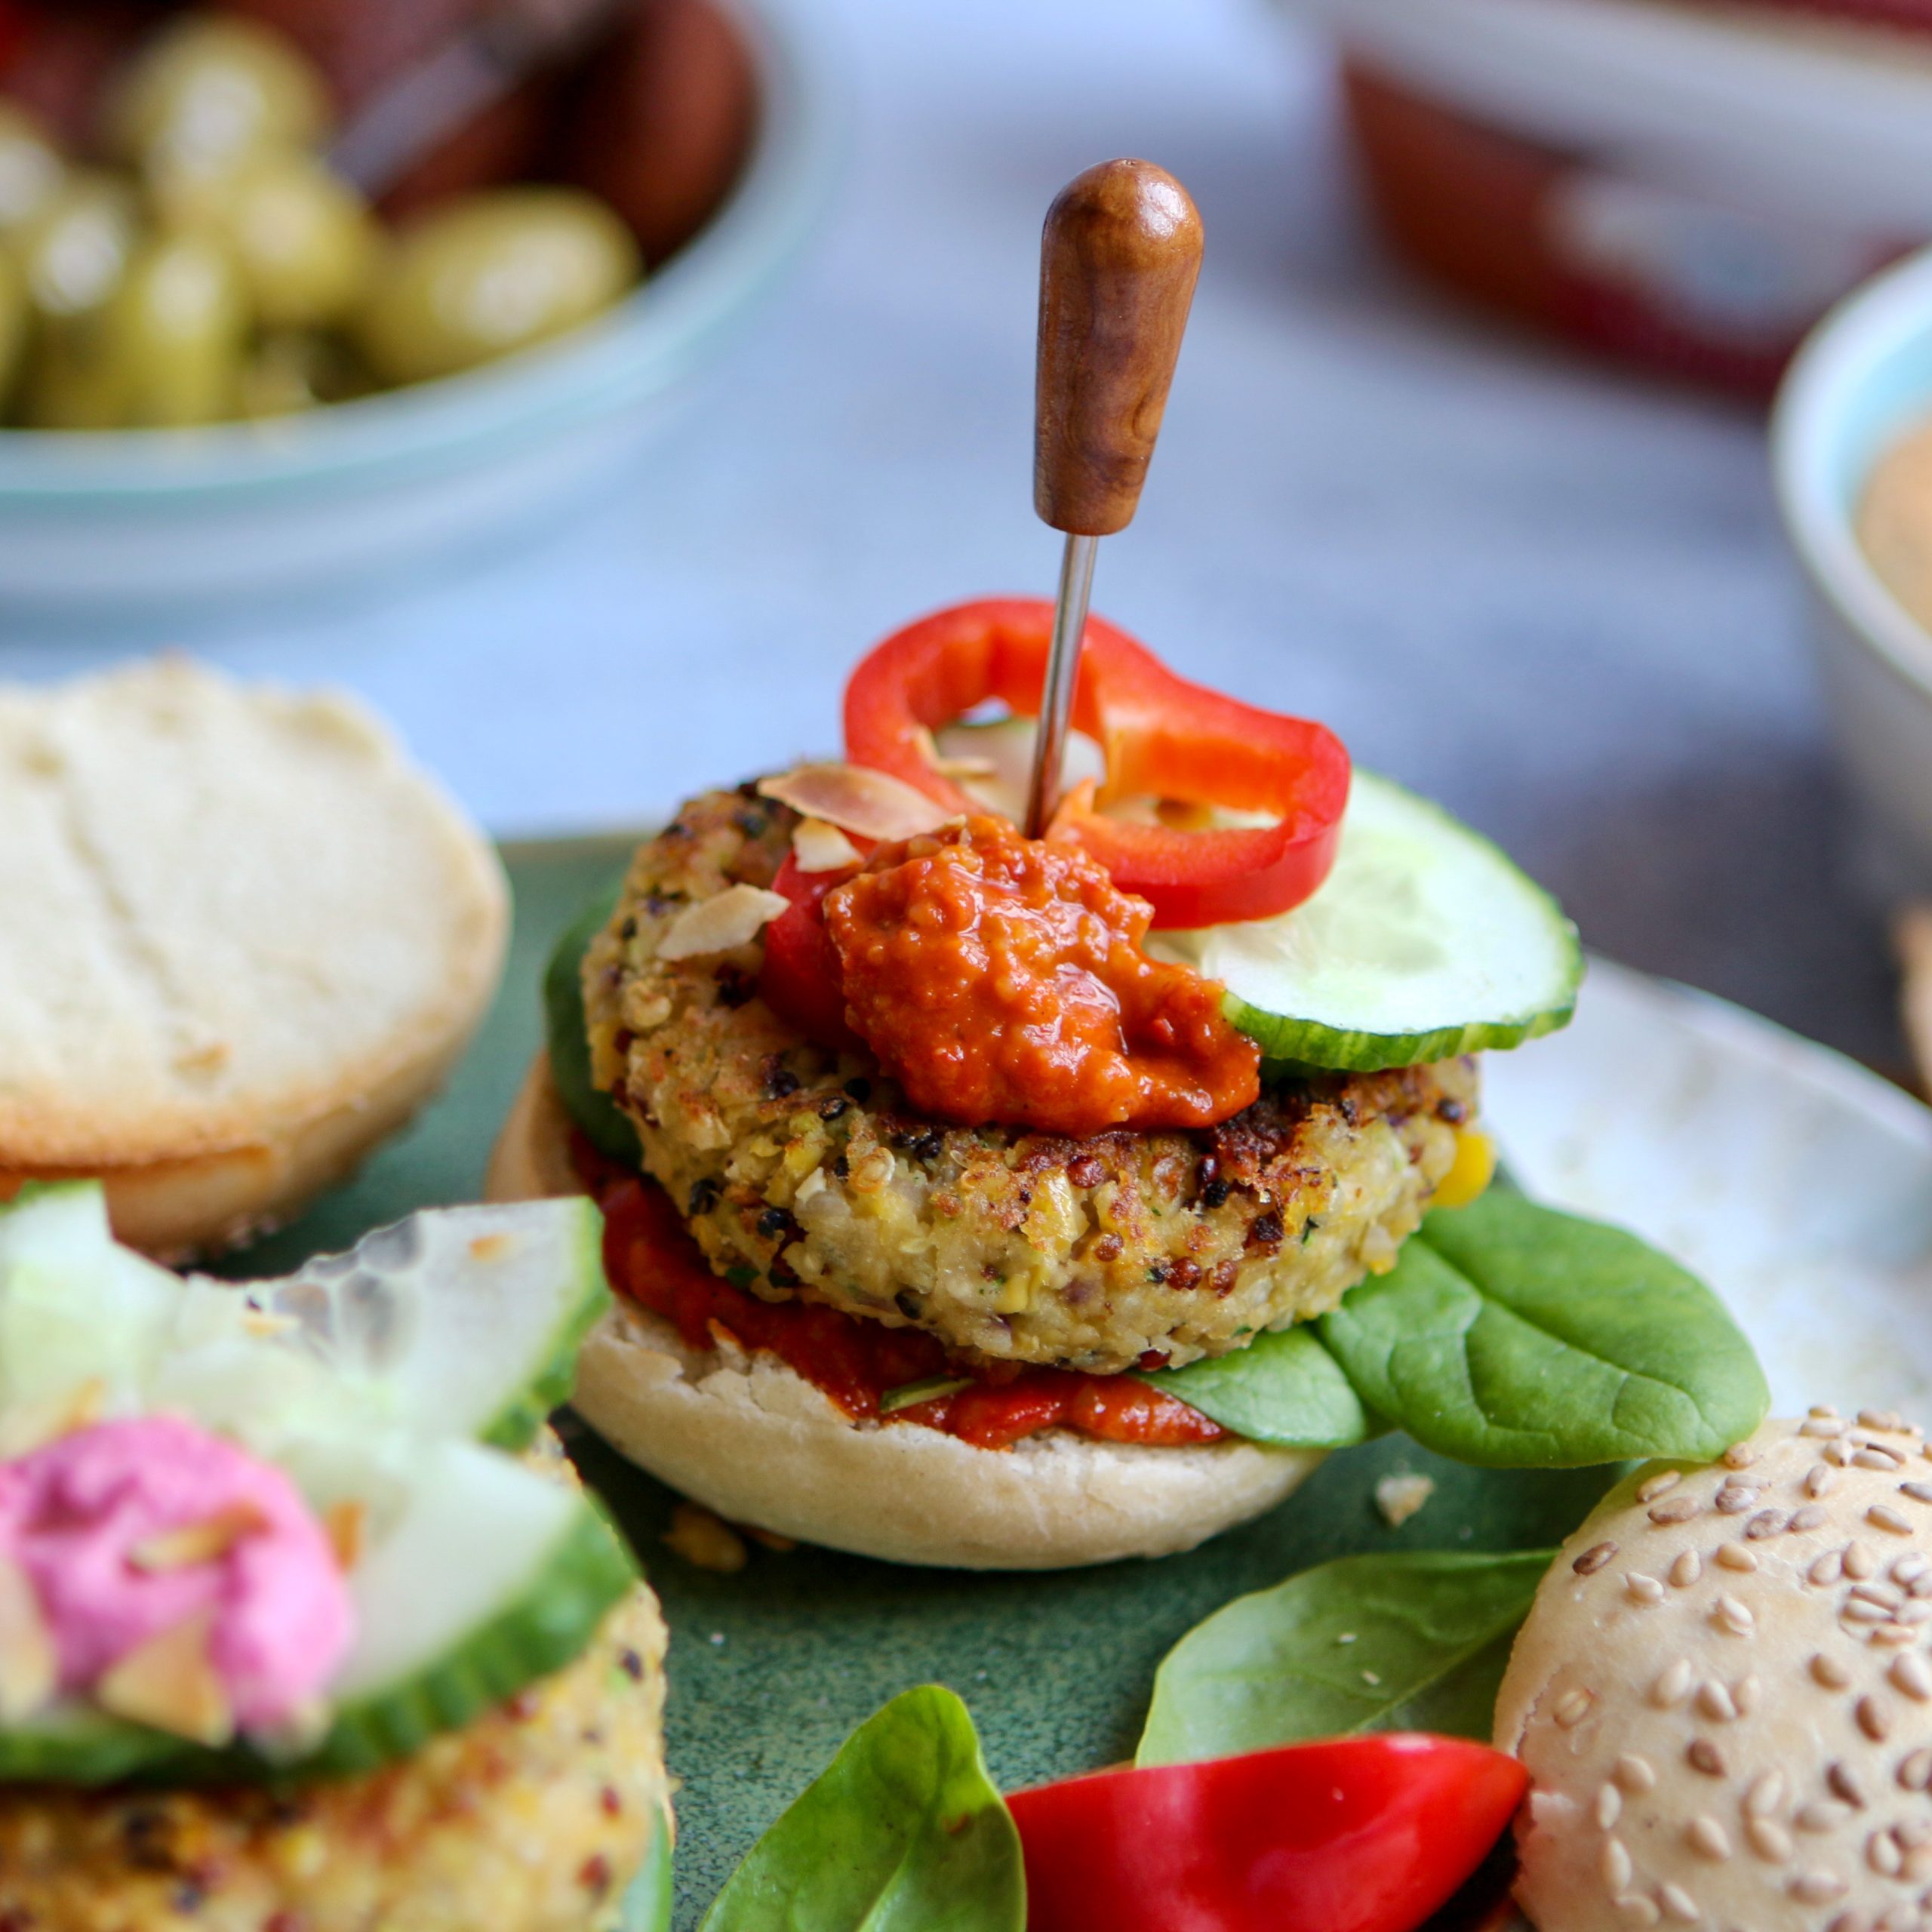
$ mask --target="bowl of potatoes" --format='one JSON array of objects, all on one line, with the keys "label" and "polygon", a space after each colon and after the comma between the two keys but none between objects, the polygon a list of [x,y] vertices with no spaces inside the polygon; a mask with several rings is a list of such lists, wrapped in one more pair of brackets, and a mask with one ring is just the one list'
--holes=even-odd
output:
[{"label": "bowl of potatoes", "polygon": [[0,0],[0,601],[20,607],[122,608],[354,583],[466,546],[494,545],[623,460],[688,392],[692,379],[801,248],[823,202],[834,146],[825,56],[781,0],[575,0],[577,32],[542,38],[545,0],[489,8],[460,0],[227,0],[221,5]]}]

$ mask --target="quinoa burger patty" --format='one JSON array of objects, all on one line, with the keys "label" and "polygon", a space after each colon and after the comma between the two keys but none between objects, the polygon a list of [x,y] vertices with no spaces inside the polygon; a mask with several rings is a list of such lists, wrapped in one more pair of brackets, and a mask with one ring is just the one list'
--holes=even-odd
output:
[{"label": "quinoa burger patty", "polygon": [[593,1073],[638,1126],[647,1171],[671,1192],[713,1268],[773,1300],[800,1295],[860,1316],[926,1329],[961,1355],[1103,1373],[1124,1371],[1152,1352],[1176,1364],[1238,1349],[1259,1331],[1324,1313],[1364,1275],[1388,1268],[1454,1158],[1456,1128],[1474,1112],[1477,1075],[1466,1059],[1375,1074],[1287,1081],[1221,1126],[1195,1131],[1109,1131],[1082,1141],[994,1124],[964,1128],[916,1118],[870,1056],[832,1054],[787,1026],[757,996],[762,943],[668,960],[660,948],[681,914],[736,884],[768,888],[789,851],[797,814],[746,787],[700,795],[636,854],[617,909],[583,962]]},{"label": "quinoa burger patty", "polygon": [[278,1789],[265,1786],[209,1791],[17,1786],[0,1792],[0,1924],[44,1932],[177,1932],[191,1925],[200,1932],[365,1932],[389,1927],[426,1932],[601,1932],[618,1923],[624,1892],[664,1822],[669,1792],[660,1746],[666,1631],[654,1596],[642,1587],[611,1613],[584,1655],[481,1719],[435,1738],[411,1758],[365,1777]]}]

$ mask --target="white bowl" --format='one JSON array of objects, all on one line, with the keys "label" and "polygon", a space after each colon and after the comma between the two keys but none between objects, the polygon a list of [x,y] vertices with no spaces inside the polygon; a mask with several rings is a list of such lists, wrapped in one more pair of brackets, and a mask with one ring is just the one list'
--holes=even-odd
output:
[{"label": "white bowl", "polygon": [[1773,469],[1781,512],[1813,594],[1818,666],[1840,749],[1883,838],[1883,854],[1899,884],[1932,884],[1932,637],[1904,610],[1867,561],[1854,534],[1855,506],[1875,460],[1903,431],[1932,417],[1932,249],[1911,257],[1875,278],[1833,310],[1812,334],[1787,374],[1772,418]]},{"label": "white bowl", "polygon": [[386,571],[435,552],[476,543],[528,521],[618,461],[678,401],[688,380],[801,248],[824,201],[835,158],[838,85],[829,53],[805,22],[802,0],[731,0],[755,55],[761,117],[752,155],[727,202],[700,235],[611,313],[558,340],[463,375],[275,420],[196,430],[91,433],[0,431],[0,601],[85,610],[255,594]]}]

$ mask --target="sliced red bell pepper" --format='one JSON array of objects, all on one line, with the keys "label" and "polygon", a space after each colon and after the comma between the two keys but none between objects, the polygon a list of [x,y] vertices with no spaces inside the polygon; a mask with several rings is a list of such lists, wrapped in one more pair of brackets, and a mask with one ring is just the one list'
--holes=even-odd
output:
[{"label": "sliced red bell pepper", "polygon": [[1028,1888],[1028,1932],[1414,1932],[1470,1877],[1507,1825],[1527,1790],[1527,1774],[1518,1760],[1467,1740],[1423,1734],[1383,1733],[1323,1741],[1214,1761],[1103,1773],[1018,1793],[1008,1801],[1023,1841]]},{"label": "sliced red bell pepper", "polygon": [[[1152,903],[1154,927],[1171,929],[1261,918],[1289,909],[1313,894],[1333,864],[1350,780],[1349,755],[1334,734],[1320,724],[1248,705],[1180,678],[1128,635],[1097,617],[1088,620],[1072,721],[1103,746],[1108,777],[1099,802],[1141,795],[1275,815],[1274,825],[1253,829],[1189,830],[1118,820],[1098,812],[1091,788],[1081,788],[1062,804],[1048,835],[1076,842],[1108,869],[1116,885]],[[981,809],[931,761],[931,734],[991,700],[1023,713],[1037,710],[1051,642],[1053,606],[1041,600],[996,598],[935,612],[885,639],[857,666],[844,694],[844,731],[849,760],[892,774],[954,812]]]},{"label": "sliced red bell pepper", "polygon": [[773,882],[773,889],[791,901],[791,907],[764,929],[764,958],[758,986],[761,995],[778,1016],[833,1052],[863,1052],[865,1046],[848,1024],[838,961],[820,909],[826,893],[851,876],[851,869],[808,873],[800,869],[795,856],[789,856]]}]

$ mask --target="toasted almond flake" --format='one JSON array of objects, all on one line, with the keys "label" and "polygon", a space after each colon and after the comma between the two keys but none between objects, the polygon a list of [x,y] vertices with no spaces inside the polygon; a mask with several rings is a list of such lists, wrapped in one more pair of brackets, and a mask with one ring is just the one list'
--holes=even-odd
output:
[{"label": "toasted almond flake", "polygon": [[1789,1832],[1772,1817],[1754,1816],[1748,1819],[1746,1828],[1746,1837],[1755,1854],[1766,1862],[1780,1863],[1787,1861],[1793,1854],[1793,1842]]},{"label": "toasted almond flake", "polygon": [[1714,1561],[1721,1567],[1740,1573],[1752,1573],[1758,1569],[1758,1558],[1749,1548],[1740,1543],[1726,1543],[1720,1546],[1714,1553]]},{"label": "toasted almond flake", "polygon": [[884,773],[847,763],[805,764],[758,782],[759,794],[786,804],[806,817],[818,819],[845,832],[884,842],[906,839],[935,830],[953,815],[912,786]]},{"label": "toasted almond flake", "polygon": [[1615,1826],[1621,1814],[1623,1801],[1623,1794],[1614,1783],[1607,1782],[1599,1786],[1594,1801],[1593,1814],[1598,1827],[1607,1832]]},{"label": "toasted almond flake", "polygon": [[1586,1690],[1573,1687],[1559,1698],[1554,1708],[1553,1715],[1558,1725],[1564,1729],[1573,1729],[1587,1716],[1593,1703],[1592,1694]]},{"label": "toasted almond flake", "polygon": [[1674,1561],[1668,1574],[1671,1585],[1680,1588],[1688,1588],[1698,1582],[1702,1573],[1702,1558],[1695,1550],[1687,1550],[1681,1552]]},{"label": "toasted almond flake", "polygon": [[780,894],[740,882],[685,908],[673,920],[657,946],[657,957],[671,962],[731,950],[750,943],[766,924],[789,909],[790,902]]},{"label": "toasted almond flake", "polygon": [[1647,1759],[1638,1755],[1626,1752],[1619,1755],[1613,1768],[1613,1777],[1621,1789],[1630,1795],[1642,1795],[1651,1791],[1657,1784],[1657,1773]]},{"label": "toasted almond flake", "polygon": [[1681,1472],[1673,1469],[1666,1469],[1654,1474],[1641,1482],[1635,1491],[1635,1498],[1639,1503],[1647,1504],[1658,1499],[1677,1486],[1682,1479]]},{"label": "toasted almond flake", "polygon": [[220,1559],[247,1537],[260,1534],[269,1527],[268,1520],[254,1504],[242,1500],[198,1522],[184,1524],[143,1539],[130,1549],[128,1558],[134,1567],[150,1574],[171,1571]]},{"label": "toasted almond flake", "polygon": [[1627,1890],[1633,1875],[1632,1859],[1628,1850],[1620,1840],[1612,1837],[1605,1841],[1601,1857],[1600,1872],[1606,1887],[1614,1894]]},{"label": "toasted almond flake", "polygon": [[1878,1560],[1868,1546],[1855,1540],[1847,1545],[1841,1554],[1844,1574],[1856,1580],[1863,1580],[1874,1576],[1878,1567]]},{"label": "toasted almond flake", "polygon": [[1826,1689],[1838,1690],[1847,1687],[1852,1679],[1849,1669],[1841,1660],[1821,1652],[1814,1654],[1810,1661],[1810,1674],[1817,1682]]},{"label": "toasted almond flake", "polygon": [[208,1654],[214,1615],[212,1609],[198,1613],[125,1654],[97,1682],[93,1695],[101,1708],[112,1715],[215,1749],[231,1742],[235,1730],[230,1700]]},{"label": "toasted almond flake", "polygon": [[841,829],[823,819],[809,817],[802,819],[793,832],[792,852],[800,872],[813,874],[846,869],[860,863],[862,855]]},{"label": "toasted almond flake", "polygon": [[[1432,1497],[1436,1486],[1433,1478],[1420,1472],[1398,1472],[1383,1477],[1376,1484],[1374,1494],[1377,1509],[1391,1527],[1399,1527],[1420,1512]],[[1614,1545],[1607,1546],[1614,1555]],[[1581,1558],[1575,1567],[1581,1570]]]},{"label": "toasted almond flake", "polygon": [[100,1421],[104,1410],[107,1389],[104,1380],[95,1377],[56,1395],[17,1403],[0,1416],[0,1460],[16,1459]]},{"label": "toasted almond flake", "polygon": [[1679,1923],[1688,1924],[1698,1923],[1703,1915],[1690,1894],[1682,1887],[1669,1881],[1660,1887],[1658,1892],[1658,1900],[1666,1915]]},{"label": "toasted almond flake", "polygon": [[1873,1742],[1882,1742],[1888,1737],[1891,1727],[1890,1714],[1884,1705],[1869,1694],[1858,1700],[1854,1712],[1860,1729]]},{"label": "toasted almond flake", "polygon": [[1653,1682],[1649,1694],[1651,1703],[1659,1709],[1669,1709],[1681,1702],[1691,1690],[1694,1673],[1688,1660],[1680,1657],[1668,1666]]},{"label": "toasted almond flake", "polygon": [[1617,1546],[1614,1542],[1603,1541],[1587,1548],[1574,1559],[1572,1566],[1574,1574],[1586,1576],[1593,1574],[1604,1567],[1617,1554]]},{"label": "toasted almond flake", "polygon": [[1708,1814],[1700,1814],[1692,1820],[1686,1830],[1686,1838],[1694,1853],[1709,1861],[1721,1862],[1728,1860],[1732,1854],[1729,1837],[1716,1820]]},{"label": "toasted almond flake", "polygon": [[1887,1680],[1900,1691],[1920,1703],[1932,1700],[1932,1666],[1929,1666],[1922,1653],[1908,1651],[1895,1657],[1887,1672]]},{"label": "toasted almond flake", "polygon": [[25,1571],[13,1561],[0,1558],[0,1723],[17,1724],[37,1714],[52,1700],[58,1684],[58,1657],[33,1584]]},{"label": "toasted almond flake", "polygon": [[338,1569],[346,1574],[353,1570],[359,1562],[365,1546],[367,1521],[367,1506],[358,1499],[343,1499],[330,1506],[323,1515],[323,1525]]}]

